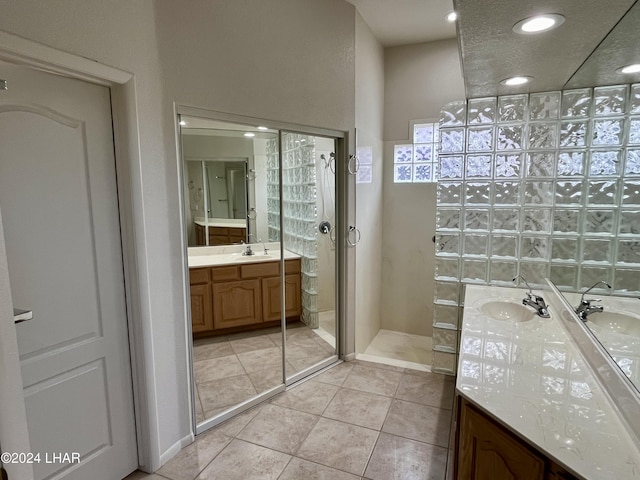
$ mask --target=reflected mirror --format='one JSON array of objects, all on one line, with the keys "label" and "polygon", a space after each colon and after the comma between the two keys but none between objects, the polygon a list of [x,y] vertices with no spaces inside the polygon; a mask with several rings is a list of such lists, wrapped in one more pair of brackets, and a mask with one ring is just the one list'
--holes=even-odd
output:
[{"label": "reflected mirror", "polygon": [[608,287],[608,283],[601,281],[589,288],[585,288],[578,293],[568,292],[561,292],[576,313],[576,320],[584,323],[593,334],[596,340],[603,346],[610,356],[635,387],[640,391],[640,299],[633,297],[628,297],[611,295],[612,290]]}]

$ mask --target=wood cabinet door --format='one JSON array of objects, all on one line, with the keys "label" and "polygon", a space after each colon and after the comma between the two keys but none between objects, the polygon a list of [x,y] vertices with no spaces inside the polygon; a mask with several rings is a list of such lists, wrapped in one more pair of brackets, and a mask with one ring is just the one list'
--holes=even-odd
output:
[{"label": "wood cabinet door", "polygon": [[543,480],[545,475],[545,459],[532,450],[516,437],[478,411],[463,401],[461,405],[459,449],[458,460],[458,478],[468,480]]},{"label": "wood cabinet door", "polygon": [[202,284],[198,285],[191,285],[190,288],[191,312],[192,322],[192,332],[197,333],[211,330],[214,328],[212,310],[210,285],[206,284]]},{"label": "wood cabinet door", "polygon": [[[281,318],[281,298],[280,277],[262,278],[262,292],[263,316],[265,321],[278,320]],[[301,315],[301,285],[300,274],[296,275],[289,275],[285,276],[285,312],[287,318]]]},{"label": "wood cabinet door", "polygon": [[261,288],[259,279],[232,281],[212,285],[213,297],[213,327],[217,329],[248,325],[262,322],[261,297]]}]

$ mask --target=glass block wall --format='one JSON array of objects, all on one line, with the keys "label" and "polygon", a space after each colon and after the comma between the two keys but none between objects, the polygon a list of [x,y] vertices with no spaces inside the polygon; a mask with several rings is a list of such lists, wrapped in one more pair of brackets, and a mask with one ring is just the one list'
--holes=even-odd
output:
[{"label": "glass block wall", "polygon": [[[301,256],[302,278],[302,311],[301,320],[311,328],[317,328],[319,324],[317,300],[318,293],[317,270],[318,247],[317,240],[317,218],[316,199],[317,193],[315,155],[315,140],[314,136],[286,133],[283,136],[283,146],[282,185],[283,197],[284,231],[282,237],[284,248]],[[278,157],[277,140],[270,140],[268,147],[267,170],[268,181],[267,194],[269,241],[280,240],[280,219],[278,177]]]},{"label": "glass block wall", "polygon": [[619,295],[638,295],[640,290],[640,133],[640,84],[473,99],[448,104],[441,112],[439,170],[437,205],[436,279],[433,344],[433,371],[455,374],[459,326],[462,317],[463,285],[468,283],[512,286],[515,275],[523,274],[533,287],[543,285],[545,277],[551,278],[563,291],[578,291],[600,280],[608,281]]}]

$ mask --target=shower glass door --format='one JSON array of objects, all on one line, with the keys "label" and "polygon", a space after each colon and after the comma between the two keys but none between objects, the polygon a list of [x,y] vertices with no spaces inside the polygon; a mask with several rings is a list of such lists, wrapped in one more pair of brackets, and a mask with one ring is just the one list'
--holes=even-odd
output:
[{"label": "shower glass door", "polygon": [[335,155],[336,147],[334,139],[292,132],[281,132],[282,160],[282,239],[285,255],[297,259],[285,268],[285,302],[288,308],[285,337],[285,366],[287,383],[291,383],[337,360],[336,295],[336,198]]}]

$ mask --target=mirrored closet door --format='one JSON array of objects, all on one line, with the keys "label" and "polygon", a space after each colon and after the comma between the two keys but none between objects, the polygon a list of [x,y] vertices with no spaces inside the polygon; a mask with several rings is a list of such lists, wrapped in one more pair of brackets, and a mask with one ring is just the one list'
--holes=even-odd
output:
[{"label": "mirrored closet door", "polygon": [[338,360],[336,290],[336,143],[334,138],[286,132],[271,127],[223,121],[183,114],[179,116],[182,159],[184,217],[189,281],[190,323],[193,339],[193,403],[198,433],[283,390],[286,386]]}]

